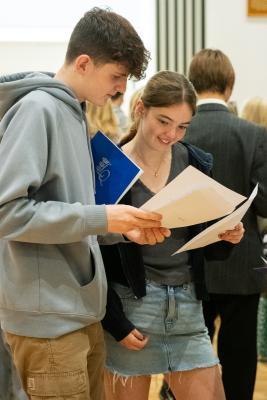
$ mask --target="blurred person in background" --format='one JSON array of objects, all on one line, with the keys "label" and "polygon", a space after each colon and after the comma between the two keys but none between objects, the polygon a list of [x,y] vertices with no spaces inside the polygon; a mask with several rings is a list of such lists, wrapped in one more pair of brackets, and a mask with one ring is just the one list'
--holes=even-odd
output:
[{"label": "blurred person in background", "polygon": [[236,115],[237,117],[238,115],[238,109],[236,101],[228,101],[227,104],[229,111]]},{"label": "blurred person in background", "polygon": [[125,133],[127,130],[128,124],[128,120],[126,115],[122,108],[123,100],[124,102],[124,94],[119,92],[118,92],[113,96],[111,98],[111,102],[113,111],[117,117],[118,121],[119,129],[121,133]]},{"label": "blurred person in background", "polygon": [[86,109],[86,113],[88,124],[88,128],[90,136],[93,137],[96,133],[99,130],[115,143],[119,143],[118,142],[121,136],[121,132],[119,126],[119,122],[117,117],[113,110],[112,104],[110,99],[102,106],[98,106],[87,101]]},{"label": "blurred person in background", "polygon": [[203,49],[194,56],[190,64],[188,77],[196,89],[198,97],[197,110],[187,131],[185,138],[187,142],[198,146],[213,155],[214,159],[213,178],[222,184],[243,195],[248,197],[257,183],[259,183],[258,193],[244,218],[246,234],[238,247],[237,245],[229,258],[223,261],[205,261],[205,279],[209,295],[209,299],[203,303],[205,320],[212,339],[215,331],[215,320],[219,315],[221,322],[218,334],[218,354],[222,367],[222,376],[227,400],[252,400],[256,375],[257,361],[257,349],[256,345],[257,331],[257,315],[260,292],[267,290],[267,271],[261,273],[255,268],[263,266],[262,256],[262,243],[257,226],[257,215],[267,218],[267,137],[266,128],[241,119],[229,111],[227,104],[233,90],[235,79],[234,69],[229,59],[222,51],[215,49]]},{"label": "blurred person in background", "polygon": [[[259,305],[258,314],[257,339],[258,359],[263,362],[267,362],[267,291],[261,294]],[[253,97],[246,102],[241,114],[241,117],[247,120],[260,125],[267,129],[267,100],[263,98],[259,97]],[[265,218],[258,217],[258,224],[259,232],[263,240],[264,250],[264,255],[267,260],[267,219]]]}]

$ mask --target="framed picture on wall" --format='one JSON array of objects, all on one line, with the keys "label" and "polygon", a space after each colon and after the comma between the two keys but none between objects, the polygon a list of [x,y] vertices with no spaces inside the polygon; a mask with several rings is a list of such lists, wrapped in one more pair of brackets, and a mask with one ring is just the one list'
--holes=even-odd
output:
[{"label": "framed picture on wall", "polygon": [[247,0],[247,12],[248,16],[257,17],[262,17],[267,16],[267,0]]}]

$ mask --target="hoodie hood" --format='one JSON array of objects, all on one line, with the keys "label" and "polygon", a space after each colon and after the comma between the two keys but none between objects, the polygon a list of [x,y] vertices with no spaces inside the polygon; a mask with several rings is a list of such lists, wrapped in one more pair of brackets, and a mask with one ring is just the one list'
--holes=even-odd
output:
[{"label": "hoodie hood", "polygon": [[83,113],[79,101],[71,89],[69,88],[62,82],[53,78],[54,74],[49,72],[24,72],[20,73],[17,73],[0,77],[0,121],[4,115],[18,100],[34,90],[42,90],[57,98],[70,106],[74,111],[80,115]]}]

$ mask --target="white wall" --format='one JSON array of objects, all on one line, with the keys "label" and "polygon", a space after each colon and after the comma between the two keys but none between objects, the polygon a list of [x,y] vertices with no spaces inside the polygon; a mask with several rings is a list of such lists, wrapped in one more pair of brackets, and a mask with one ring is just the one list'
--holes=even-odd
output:
[{"label": "white wall", "polygon": [[[132,2],[123,0],[77,0],[73,1],[59,0],[47,0],[43,2],[32,0],[5,0],[1,5],[0,20],[0,75],[21,71],[41,70],[46,71],[56,71],[63,63],[69,37],[73,28],[85,11],[95,6],[108,7],[127,18],[133,25],[143,40],[146,47],[151,53],[152,58],[147,71],[148,77],[155,72],[155,7],[154,0],[136,0]],[[145,83],[141,81],[141,83],[129,82],[129,93]]]},{"label": "white wall", "polygon": [[66,43],[62,42],[48,42],[44,41],[38,42],[23,41],[19,42],[0,42],[0,74],[2,75],[15,72],[39,70],[44,71],[57,71],[61,65],[63,60],[64,60],[66,48]]},{"label": "white wall", "polygon": [[[120,0],[77,0],[73,1],[59,0],[47,0],[43,2],[32,0],[5,0],[1,6],[0,21],[0,74],[26,70],[41,70],[55,71],[59,68],[63,61],[69,36],[75,24],[85,11],[94,6],[108,6],[130,20],[144,41],[147,48],[151,51],[152,57],[147,73],[148,78],[155,70],[155,0],[136,0],[132,1]],[[230,58],[236,71],[237,78],[232,99],[237,101],[240,109],[246,99],[257,94],[267,98],[267,18],[252,18],[246,16],[246,0],[206,0],[206,41],[207,47],[217,47],[224,51]],[[144,80],[139,83],[129,83],[126,100],[134,89],[144,84]]]},{"label": "white wall", "polygon": [[234,67],[236,74],[236,84],[231,99],[237,101],[240,110],[248,98],[256,95],[267,98],[267,17],[263,18],[248,17],[246,8],[247,0],[206,0],[206,47],[211,47],[220,49],[228,55]]}]

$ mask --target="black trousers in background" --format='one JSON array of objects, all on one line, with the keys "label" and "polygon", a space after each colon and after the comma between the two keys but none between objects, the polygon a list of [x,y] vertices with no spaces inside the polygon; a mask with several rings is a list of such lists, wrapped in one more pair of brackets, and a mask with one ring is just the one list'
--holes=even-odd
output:
[{"label": "black trousers in background", "polygon": [[259,294],[244,295],[210,294],[210,300],[203,302],[204,315],[211,339],[213,338],[215,329],[214,323],[217,316],[221,317],[221,324],[218,336],[218,355],[222,368],[222,377],[227,400],[252,400],[256,376],[257,362],[257,314],[259,299]]}]

